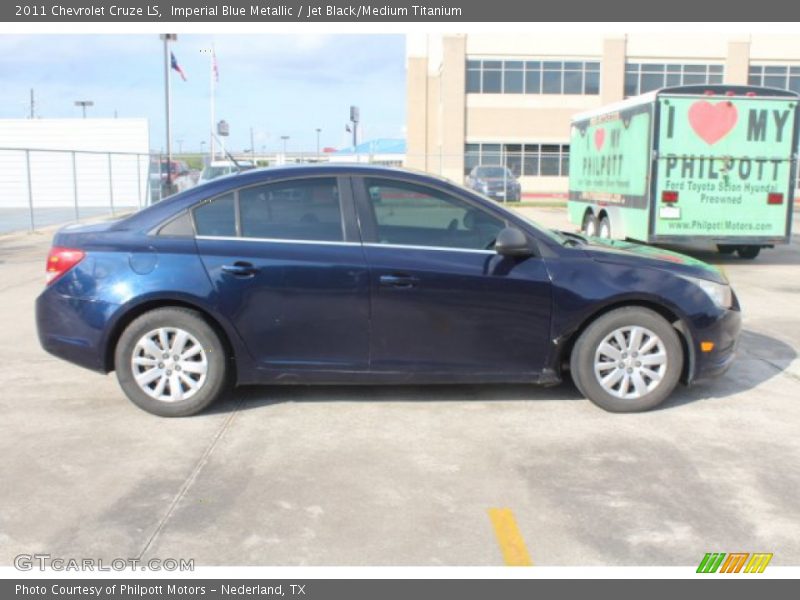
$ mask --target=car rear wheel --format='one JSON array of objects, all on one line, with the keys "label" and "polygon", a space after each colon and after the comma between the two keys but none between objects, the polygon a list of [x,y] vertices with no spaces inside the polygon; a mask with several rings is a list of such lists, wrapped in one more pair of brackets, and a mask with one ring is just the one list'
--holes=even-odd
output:
[{"label": "car rear wheel", "polygon": [[651,310],[640,307],[625,307],[607,313],[589,325],[576,342],[570,360],[570,366],[573,380],[580,391],[595,404],[611,412],[637,412],[650,409],[660,404],[671,394],[678,382],[683,366],[683,351],[677,332],[663,317]]},{"label": "car rear wheel", "polygon": [[214,329],[195,311],[178,307],[157,309],[149,312],[133,320],[120,337],[115,354],[115,366],[120,386],[132,402],[147,412],[166,417],[188,416],[199,412],[223,395],[227,388],[227,363],[224,345]]},{"label": "car rear wheel", "polygon": [[593,213],[590,212],[585,215],[583,222],[582,230],[585,235],[590,236],[596,236],[598,231],[598,221],[596,217]]}]

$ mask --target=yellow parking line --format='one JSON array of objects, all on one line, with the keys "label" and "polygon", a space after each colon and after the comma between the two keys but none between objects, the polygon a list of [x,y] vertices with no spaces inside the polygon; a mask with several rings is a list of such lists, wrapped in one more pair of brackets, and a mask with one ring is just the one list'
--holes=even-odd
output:
[{"label": "yellow parking line", "polygon": [[487,510],[498,542],[502,553],[504,561],[507,566],[532,566],[533,564],[515,519],[512,511],[507,508],[492,508]]}]

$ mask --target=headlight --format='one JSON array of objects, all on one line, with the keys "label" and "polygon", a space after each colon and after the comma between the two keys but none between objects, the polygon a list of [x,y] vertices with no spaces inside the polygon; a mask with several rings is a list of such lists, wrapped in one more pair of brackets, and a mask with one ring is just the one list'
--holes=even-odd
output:
[{"label": "headlight", "polygon": [[726,309],[731,308],[733,301],[732,291],[730,285],[717,283],[712,281],[690,277],[683,278],[698,287],[718,306]]}]

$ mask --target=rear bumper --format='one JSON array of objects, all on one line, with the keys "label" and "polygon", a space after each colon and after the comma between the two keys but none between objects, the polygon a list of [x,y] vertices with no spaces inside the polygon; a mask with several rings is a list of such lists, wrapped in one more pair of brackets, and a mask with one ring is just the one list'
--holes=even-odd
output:
[{"label": "rear bumper", "polygon": [[[694,346],[695,364],[690,383],[695,383],[717,377],[725,373],[734,361],[738,345],[742,322],[741,313],[738,309],[726,311],[712,323],[694,333],[695,338],[692,342]],[[702,342],[713,342],[713,350],[705,353],[701,347]]]},{"label": "rear bumper", "polygon": [[37,331],[40,343],[46,351],[60,358],[89,369],[101,372],[107,372],[104,348],[106,325],[119,306],[109,303],[71,298],[58,293],[52,288],[48,288],[36,299],[36,319]]}]

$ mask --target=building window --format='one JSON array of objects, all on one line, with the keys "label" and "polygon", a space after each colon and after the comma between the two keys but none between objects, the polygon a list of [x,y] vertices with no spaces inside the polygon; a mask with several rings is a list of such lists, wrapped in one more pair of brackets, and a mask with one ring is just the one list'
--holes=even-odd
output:
[{"label": "building window", "polygon": [[539,61],[470,59],[466,65],[466,93],[540,94],[560,94],[593,95],[599,94],[600,80],[600,63],[595,61]]},{"label": "building window", "polygon": [[505,165],[516,177],[523,176],[568,176],[569,162],[569,144],[521,144],[473,143],[465,145],[465,176],[475,167],[481,165]]},{"label": "building window", "polygon": [[751,85],[790,90],[795,92],[800,93],[800,65],[795,66],[787,65],[750,65],[749,71],[748,83]]},{"label": "building window", "polygon": [[701,64],[627,63],[625,70],[625,97],[634,96],[665,87],[696,84],[721,84],[723,80],[723,64]]}]

